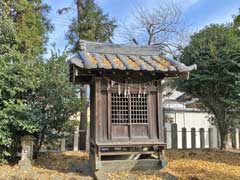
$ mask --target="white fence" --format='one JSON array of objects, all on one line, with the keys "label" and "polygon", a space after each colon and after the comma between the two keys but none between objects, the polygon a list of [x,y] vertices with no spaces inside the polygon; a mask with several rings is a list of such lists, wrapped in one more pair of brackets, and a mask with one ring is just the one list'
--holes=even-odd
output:
[{"label": "white fence", "polygon": [[[220,136],[216,128],[215,127],[207,128],[178,128],[178,126],[175,122],[171,124],[167,123],[166,125],[165,123],[165,141],[167,144],[167,149],[191,149],[202,148],[200,149],[209,148],[219,148],[220,146]],[[228,140],[227,147],[230,148],[235,147],[233,148],[239,149],[239,141],[240,143],[239,134],[239,130],[240,129],[236,128],[232,135],[232,139],[230,134]]]},{"label": "white fence", "polygon": [[[176,109],[165,109],[164,112],[165,122],[166,120],[165,127],[165,140],[168,149],[175,148],[219,148],[220,146],[220,137],[217,128],[208,121],[209,117],[208,113],[203,111]],[[234,137],[232,141],[236,148],[239,148],[239,129],[236,130],[233,136]],[[231,148],[232,144],[230,138],[227,146]]]},{"label": "white fence", "polygon": [[165,141],[167,144],[167,149],[176,148],[180,149],[193,148],[216,148],[220,147],[219,137],[216,128],[212,127],[213,128],[188,128],[182,127],[184,128],[178,128],[178,125],[175,123],[171,124],[165,124]]}]

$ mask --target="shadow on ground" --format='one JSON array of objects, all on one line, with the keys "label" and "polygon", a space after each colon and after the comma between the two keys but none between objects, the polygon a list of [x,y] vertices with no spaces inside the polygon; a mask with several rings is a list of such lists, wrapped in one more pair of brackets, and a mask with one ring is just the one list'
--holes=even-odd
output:
[{"label": "shadow on ground", "polygon": [[82,176],[85,176],[92,177],[89,167],[88,157],[88,153],[84,152],[76,152],[68,151],[70,152],[66,152],[60,153],[59,152],[53,153],[41,153],[37,160],[36,159],[33,165],[33,166],[37,168],[41,168],[44,169],[57,171],[61,173],[78,173]]}]

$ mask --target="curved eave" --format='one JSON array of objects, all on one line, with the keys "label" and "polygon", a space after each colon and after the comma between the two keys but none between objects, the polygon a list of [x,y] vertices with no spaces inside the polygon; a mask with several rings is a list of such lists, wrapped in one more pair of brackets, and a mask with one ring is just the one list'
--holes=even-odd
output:
[{"label": "curved eave", "polygon": [[[115,70],[138,71],[146,71],[158,73],[166,73],[170,72],[175,73],[187,73],[189,72],[197,69],[196,65],[187,66],[184,64],[175,60],[170,59],[166,57],[163,57],[163,62],[156,60],[156,56],[150,57],[152,56],[134,56],[130,55],[128,56],[118,55],[112,56],[114,55],[91,54],[91,58],[90,59],[86,52],[81,52],[76,56],[70,58],[68,62],[71,64],[73,64],[77,67],[81,69],[108,70]],[[118,61],[119,63],[116,62]]]},{"label": "curved eave", "polygon": [[91,81],[93,77],[106,77],[115,81],[124,83],[126,80],[130,80],[134,83],[143,83],[155,80],[161,80],[165,77],[174,78],[187,79],[189,75],[189,72],[167,71],[169,72],[157,71],[136,70],[128,70],[114,69],[94,68],[89,69],[83,68],[80,67],[73,63],[71,64],[70,65],[70,81],[77,84],[89,84]]}]

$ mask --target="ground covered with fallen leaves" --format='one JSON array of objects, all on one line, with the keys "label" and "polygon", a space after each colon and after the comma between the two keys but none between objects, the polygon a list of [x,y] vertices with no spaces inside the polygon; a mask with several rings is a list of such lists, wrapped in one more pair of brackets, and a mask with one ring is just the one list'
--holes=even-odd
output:
[{"label": "ground covered with fallen leaves", "polygon": [[214,150],[208,150],[200,151],[202,150],[190,151],[179,150],[177,151],[169,151],[166,153],[169,164],[165,170],[181,179],[188,179],[195,180],[199,179],[210,180],[240,180],[240,152],[233,152]]},{"label": "ground covered with fallen leaves", "polygon": [[[35,162],[33,162],[33,167],[30,172],[26,172],[20,171],[17,164],[7,165],[0,165],[0,180],[2,178],[8,180],[80,180],[88,180],[93,179],[88,169],[88,154],[84,152],[78,152],[68,151],[70,152],[56,153],[47,153],[41,154]],[[80,166],[83,171],[81,173],[79,170]]]},{"label": "ground covered with fallen leaves", "polygon": [[[155,173],[143,172],[127,172],[108,174],[106,175],[106,179],[112,180],[125,179],[148,180],[162,180],[162,173],[171,173],[179,179],[194,180],[211,180],[240,180],[240,152],[233,152],[214,150],[170,150],[166,152],[166,157],[168,161],[167,167],[160,171]],[[17,164],[4,165],[0,165],[0,179],[23,180],[64,180],[93,179],[89,171],[86,169],[87,165],[88,157],[87,153],[79,152],[66,152],[62,153],[54,153],[42,154],[33,164],[33,168],[31,172],[21,172]]]}]

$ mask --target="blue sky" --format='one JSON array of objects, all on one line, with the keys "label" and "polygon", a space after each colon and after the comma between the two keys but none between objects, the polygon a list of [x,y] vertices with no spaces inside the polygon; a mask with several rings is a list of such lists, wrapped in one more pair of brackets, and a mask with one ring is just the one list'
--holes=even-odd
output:
[{"label": "blue sky", "polygon": [[[238,10],[240,7],[240,0],[173,0],[181,6],[185,22],[189,25],[190,32],[195,32],[199,30],[205,26],[211,23],[225,23],[231,21],[233,14],[237,14]],[[67,43],[65,37],[65,33],[66,33],[72,17],[76,15],[76,8],[72,0],[43,0],[43,2],[50,5],[52,9],[49,15],[50,20],[51,20],[55,27],[55,30],[50,34],[50,38],[49,45],[56,42],[56,49],[63,50]],[[116,19],[119,25],[131,19],[132,13],[136,4],[140,0],[95,0],[103,10],[104,12],[109,14],[109,16]],[[153,8],[164,2],[164,0],[141,0],[141,3],[145,6],[149,8]],[[71,12],[63,16],[59,16],[56,11],[64,7],[72,7],[73,9]],[[121,43],[121,39],[115,36],[115,43]],[[49,48],[52,46],[48,46]]]}]

